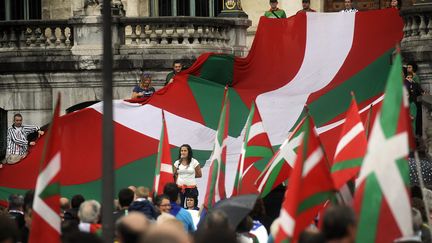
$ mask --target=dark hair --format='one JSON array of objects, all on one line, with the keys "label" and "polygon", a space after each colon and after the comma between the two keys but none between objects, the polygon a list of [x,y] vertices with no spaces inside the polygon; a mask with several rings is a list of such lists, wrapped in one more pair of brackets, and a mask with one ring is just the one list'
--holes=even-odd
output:
[{"label": "dark hair", "polygon": [[143,241],[145,243],[180,243],[180,242],[176,237],[172,235],[166,234],[159,232],[155,233],[152,233],[146,236]]},{"label": "dark hair", "polygon": [[133,230],[127,225],[120,221],[116,226],[116,229],[120,238],[121,238],[122,242],[133,243],[139,243],[141,240],[141,233]]},{"label": "dark hair", "polygon": [[182,66],[182,62],[179,60],[174,60],[173,62],[173,66],[176,64],[181,64]]},{"label": "dark hair", "polygon": [[178,186],[174,183],[169,183],[165,184],[163,192],[164,192],[164,194],[168,196],[171,202],[176,202],[178,198],[179,190]]},{"label": "dark hair", "polygon": [[162,200],[165,199],[170,200],[169,196],[164,194],[162,194],[158,196],[157,197],[155,201],[155,205],[158,206],[160,206],[162,204]]},{"label": "dark hair", "polygon": [[15,117],[21,117],[22,119],[22,115],[20,113],[16,113],[15,115],[14,113],[13,120],[15,120]]},{"label": "dark hair", "polygon": [[11,194],[8,199],[8,204],[9,204],[8,208],[11,209],[21,209],[24,205],[24,197],[22,195],[16,194]]},{"label": "dark hair", "polygon": [[[179,149],[178,160],[181,160],[181,149],[182,147],[186,147],[188,151],[187,161],[188,165],[190,164],[193,156],[193,154],[191,146],[188,144],[185,144],[181,145]],[[180,166],[180,163],[179,164]]]},{"label": "dark hair", "polygon": [[[413,72],[417,72],[418,66],[417,64],[413,62],[409,62],[408,64],[407,62],[407,67],[409,65],[413,67]],[[398,0],[398,4],[399,2],[399,0]]]},{"label": "dark hair", "polygon": [[74,195],[71,200],[71,208],[79,208],[81,204],[85,201],[85,198],[80,194],[76,194],[78,195]]},{"label": "dark hair", "polygon": [[356,226],[356,217],[354,212],[351,207],[343,206],[332,206],[326,210],[324,214],[323,219],[322,232],[326,240],[340,239],[349,235],[349,226]]},{"label": "dark hair", "polygon": [[123,188],[125,189],[121,189],[118,194],[119,205],[122,207],[124,207],[129,206],[132,202],[134,198],[134,193],[131,189],[127,188]]}]

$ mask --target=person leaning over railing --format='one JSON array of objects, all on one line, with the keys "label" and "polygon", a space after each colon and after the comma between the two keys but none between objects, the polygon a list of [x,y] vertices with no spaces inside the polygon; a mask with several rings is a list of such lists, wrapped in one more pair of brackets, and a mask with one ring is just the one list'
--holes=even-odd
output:
[{"label": "person leaning over railing", "polygon": [[13,118],[13,125],[8,129],[7,134],[7,145],[6,156],[2,162],[1,160],[0,168],[2,168],[2,164],[13,164],[17,163],[28,155],[28,146],[33,146],[37,143],[34,141],[28,141],[27,137],[30,133],[37,132],[39,137],[45,133],[37,126],[33,125],[22,125],[23,119],[22,114],[16,113]]}]

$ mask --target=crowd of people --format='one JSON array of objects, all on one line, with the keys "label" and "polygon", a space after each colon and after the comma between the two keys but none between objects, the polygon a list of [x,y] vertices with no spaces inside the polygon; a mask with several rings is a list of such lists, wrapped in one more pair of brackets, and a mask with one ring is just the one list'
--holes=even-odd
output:
[{"label": "crowd of people", "polygon": [[[120,190],[116,200],[116,208],[113,212],[115,220],[115,242],[122,243],[210,243],[214,242],[235,243],[273,242],[274,237],[277,233],[279,218],[272,219],[273,225],[265,227],[262,223],[267,216],[262,199],[257,199],[254,207],[249,214],[240,219],[233,225],[227,212],[216,208],[204,213],[195,205],[195,200],[187,197],[185,207],[180,205],[180,188],[174,183],[167,183],[164,188],[164,193],[152,199],[149,188],[132,186]],[[61,229],[61,236],[62,242],[104,242],[101,238],[102,231],[101,220],[101,204],[95,200],[87,200],[81,195],[76,195],[69,199],[64,197],[60,199],[61,210],[60,215],[62,220]],[[322,215],[317,215],[317,220],[301,233],[298,243],[322,243],[341,242],[354,243],[356,238],[357,218],[351,206],[343,205],[333,205],[328,207]],[[8,199],[8,205],[0,206],[0,242],[28,242],[32,224],[32,203],[35,191],[28,191],[25,195],[11,194]],[[418,187],[412,187],[412,218],[414,235],[407,238],[400,239],[396,242],[431,242],[431,235],[428,223],[428,215],[423,198],[428,198],[428,203],[432,202],[432,191],[426,189],[422,190]],[[432,205],[427,205],[430,211]]]}]

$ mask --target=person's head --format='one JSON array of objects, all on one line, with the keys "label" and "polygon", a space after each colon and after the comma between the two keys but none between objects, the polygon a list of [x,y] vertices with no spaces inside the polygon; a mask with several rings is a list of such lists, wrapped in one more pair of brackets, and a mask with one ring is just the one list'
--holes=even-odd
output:
[{"label": "person's head", "polygon": [[161,194],[163,195],[159,195],[156,200],[156,206],[159,210],[161,212],[165,213],[169,213],[171,209],[171,205],[169,197],[167,195]]},{"label": "person's head", "polygon": [[81,222],[86,223],[96,223],[99,221],[100,215],[101,206],[98,201],[93,200],[89,200],[84,202],[83,202],[80,207],[78,212],[78,216]]},{"label": "person's head", "polygon": [[134,193],[131,189],[127,188],[126,188],[119,190],[118,197],[119,203],[121,208],[125,208],[129,207],[132,202],[133,202],[135,194]]},{"label": "person's head", "polygon": [[11,194],[8,199],[8,209],[11,210],[17,210],[22,211],[23,209],[24,201],[24,197],[22,195],[16,194]]},{"label": "person's head", "polygon": [[168,196],[171,202],[176,202],[178,198],[179,193],[179,189],[178,186],[174,183],[166,183],[164,187],[163,193]]},{"label": "person's head", "polygon": [[302,6],[304,10],[305,8],[305,10],[310,8],[310,0],[302,0]]},{"label": "person's head", "polygon": [[136,212],[132,212],[127,215],[119,219],[116,223],[116,231],[118,239],[120,243],[136,243],[140,242],[143,237],[150,226],[149,220],[141,213]]},{"label": "person's head", "polygon": [[215,209],[215,210],[210,211],[206,216],[202,224],[199,228],[204,231],[209,229],[216,228],[226,230],[231,229],[226,213],[220,210]]},{"label": "person's head", "polygon": [[189,144],[185,144],[181,145],[181,146],[179,150],[178,160],[184,159],[188,161],[188,163],[190,163],[193,156],[193,154],[191,146]]},{"label": "person's head", "polygon": [[141,77],[141,86],[145,87],[149,87],[151,83],[151,75],[148,73],[144,73]]},{"label": "person's head", "polygon": [[175,243],[173,242],[183,243],[190,243],[191,241],[188,234],[185,230],[183,223],[170,214],[161,214],[158,218],[154,227],[151,228],[147,236],[149,237],[146,242],[152,243],[156,242],[149,239],[152,237],[158,235],[171,236],[175,240],[170,242]]},{"label": "person's head", "polygon": [[196,205],[196,201],[195,198],[191,197],[186,197],[186,208],[189,209],[195,209]]},{"label": "person's head", "polygon": [[353,4],[352,0],[344,0],[344,3],[345,9],[352,9],[353,8]]},{"label": "person's head", "polygon": [[271,9],[276,9],[278,5],[278,1],[276,0],[270,0],[269,3],[271,7]]},{"label": "person's head", "polygon": [[390,6],[393,8],[399,8],[398,1],[399,0],[391,0]]},{"label": "person's head", "polygon": [[409,72],[406,76],[406,80],[407,80],[411,82],[413,81],[413,75],[410,73]]},{"label": "person's head", "polygon": [[18,238],[18,234],[19,234],[16,222],[12,219],[10,218],[6,215],[0,215],[0,242],[5,243],[12,243],[17,242]]},{"label": "person's head", "polygon": [[176,74],[180,72],[181,71],[183,66],[182,65],[181,61],[179,60],[175,60],[173,63],[173,69]]},{"label": "person's head", "polygon": [[22,126],[23,118],[21,114],[19,113],[18,113],[14,115],[13,118],[13,125],[16,127],[20,127]]},{"label": "person's head", "polygon": [[347,242],[355,242],[356,228],[356,217],[354,212],[351,207],[343,206],[332,206],[326,210],[323,217],[323,221],[322,230],[323,234],[327,241],[334,240],[339,240],[343,239]]},{"label": "person's head", "polygon": [[85,200],[85,199],[82,195],[78,194],[76,195],[74,195],[71,200],[71,208],[73,208],[78,209],[80,206]]},{"label": "person's head", "polygon": [[135,192],[137,198],[143,198],[147,199],[150,195],[150,191],[149,188],[142,186],[141,186],[137,188]]},{"label": "person's head", "polygon": [[246,233],[253,229],[253,220],[250,216],[246,216],[237,226],[236,231],[238,233]]},{"label": "person's head", "polygon": [[407,66],[407,73],[410,74],[414,74],[417,70],[417,65],[413,63],[408,63]]},{"label": "person's head", "polygon": [[70,208],[70,206],[69,199],[64,197],[61,197],[60,200],[60,206],[61,210],[65,211],[66,210]]}]

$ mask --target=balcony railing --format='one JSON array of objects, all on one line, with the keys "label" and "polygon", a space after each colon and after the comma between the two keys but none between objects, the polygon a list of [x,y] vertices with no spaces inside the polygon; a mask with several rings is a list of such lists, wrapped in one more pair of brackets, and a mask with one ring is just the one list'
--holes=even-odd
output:
[{"label": "balcony railing", "polygon": [[73,30],[72,26],[68,25],[68,20],[53,20],[49,21],[39,20],[31,20],[27,21],[20,20],[16,21],[0,21],[0,52],[22,50],[33,50],[38,51],[42,49],[70,49],[73,44],[73,37],[71,34]]},{"label": "balcony railing", "polygon": [[401,10],[401,14],[404,20],[404,29],[403,27],[404,37],[402,42],[412,41],[432,38],[432,5],[420,5],[418,6],[413,6],[409,8]]},{"label": "balcony railing", "polygon": [[[130,18],[122,17],[115,19],[113,42],[116,49],[115,53],[122,54],[133,54],[152,53],[156,48],[160,52],[172,53],[174,48],[177,52],[189,52],[193,53],[208,52],[218,52],[240,54],[246,50],[245,36],[247,27],[251,24],[248,19],[236,19],[193,17],[160,17]],[[27,56],[40,55],[40,50],[48,50],[52,55],[57,51],[72,50],[79,45],[81,49],[87,44],[98,45],[102,46],[101,38],[89,37],[89,42],[82,29],[97,25],[101,27],[102,23],[98,17],[91,24],[75,19],[66,20],[0,21],[0,56],[21,56],[20,51],[25,51]]]}]

